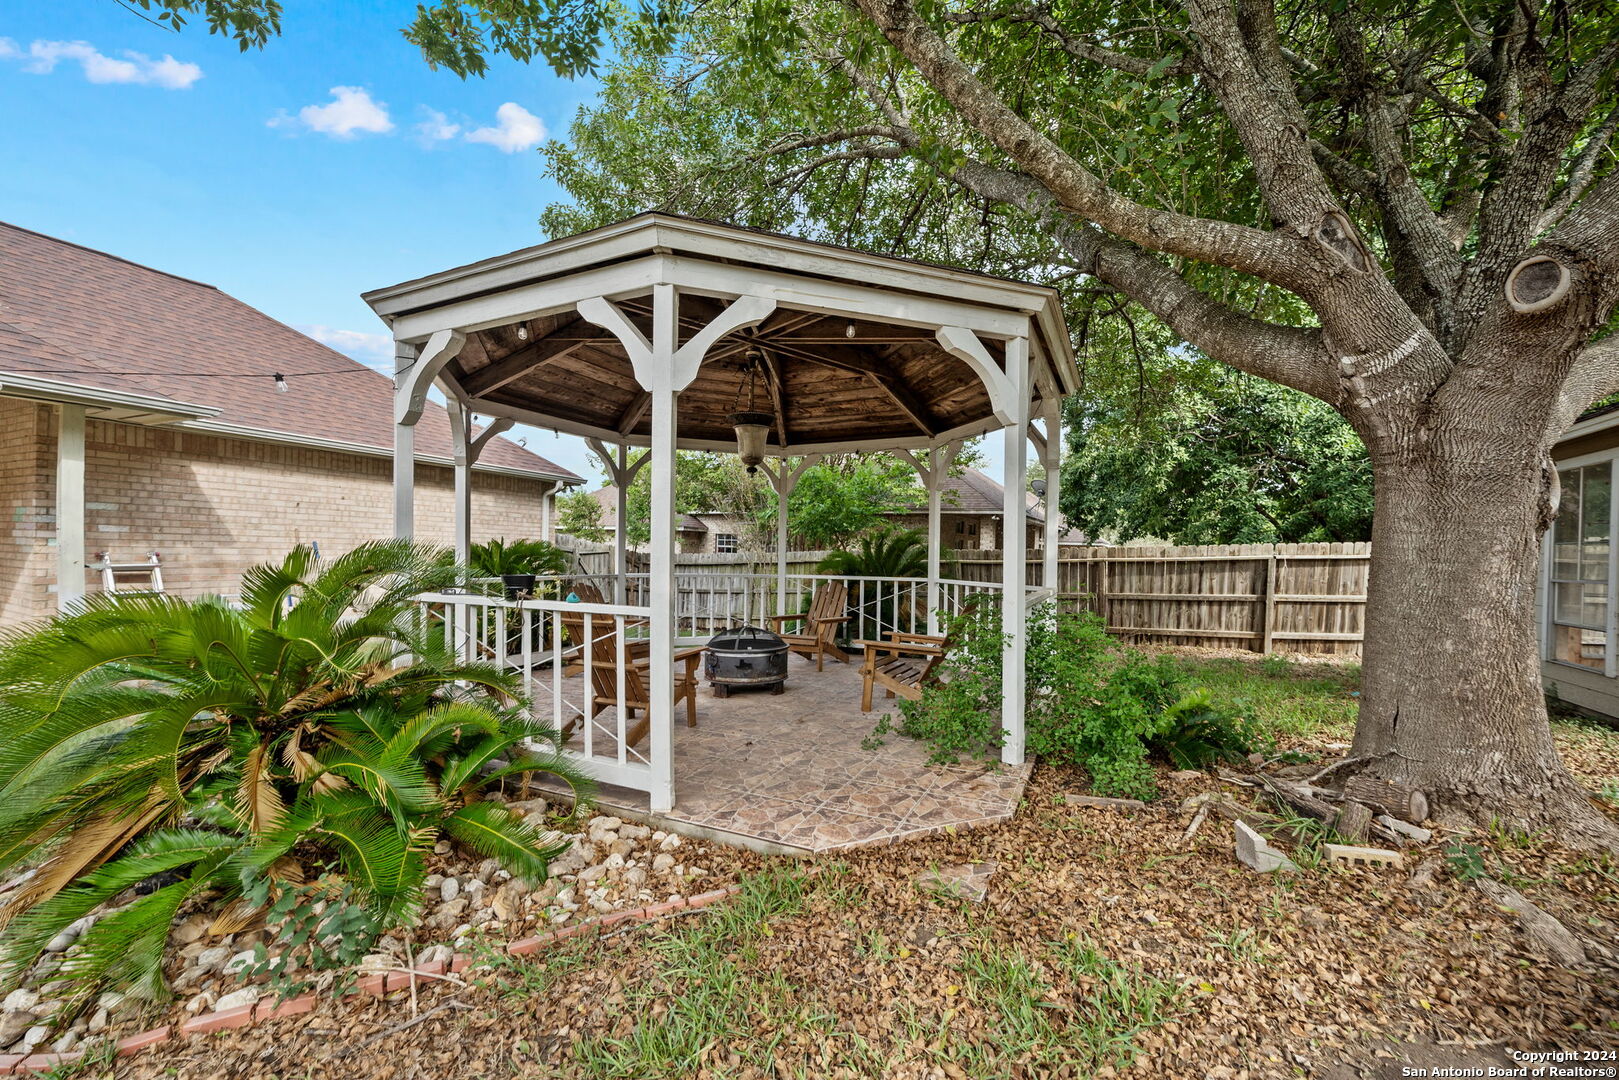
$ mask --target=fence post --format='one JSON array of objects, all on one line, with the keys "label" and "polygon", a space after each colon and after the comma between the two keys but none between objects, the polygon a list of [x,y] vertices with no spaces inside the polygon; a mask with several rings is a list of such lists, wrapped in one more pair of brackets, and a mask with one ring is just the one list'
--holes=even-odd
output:
[{"label": "fence post", "polygon": [[1267,561],[1266,565],[1262,616],[1263,620],[1262,655],[1269,655],[1273,650],[1275,626],[1275,613],[1276,581],[1278,561],[1273,548],[1273,552]]},{"label": "fence post", "polygon": [[1101,552],[1102,556],[1098,563],[1098,583],[1096,593],[1097,610],[1104,624],[1104,629],[1110,628],[1112,624],[1110,616],[1108,593],[1109,583],[1109,556],[1108,552]]}]

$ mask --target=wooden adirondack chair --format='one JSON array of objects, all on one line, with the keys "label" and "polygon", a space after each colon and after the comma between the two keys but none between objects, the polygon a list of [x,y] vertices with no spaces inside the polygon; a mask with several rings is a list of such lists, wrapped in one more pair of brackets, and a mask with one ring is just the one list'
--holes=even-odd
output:
[{"label": "wooden adirondack chair", "polygon": [[[563,671],[564,677],[575,677],[584,671],[585,639],[585,615],[572,613],[560,616],[569,656]],[[591,582],[581,579],[572,583],[567,589],[584,604],[608,604],[598,586]],[[633,638],[626,641],[626,654],[633,661],[639,663],[649,660],[651,641],[645,638]],[[597,616],[591,620],[591,631],[598,636],[605,634],[610,640],[615,633],[615,620],[607,616]]]},{"label": "wooden adirondack chair", "polygon": [[864,648],[864,661],[862,667],[862,712],[872,711],[875,686],[882,685],[888,698],[897,696],[910,700],[919,700],[926,686],[937,679],[937,669],[948,654],[953,643],[949,637],[889,631],[885,641],[860,640],[853,643]]},{"label": "wooden adirondack chair", "polygon": [[[769,616],[769,620],[775,632],[788,644],[790,651],[815,660],[818,671],[824,671],[824,658],[829,655],[847,664],[851,657],[836,644],[834,638],[838,628],[848,621],[847,608],[848,589],[846,582],[824,582],[817,586],[808,613]],[[802,633],[783,633],[783,626],[793,622],[803,622],[804,628]]]},{"label": "wooden adirondack chair", "polygon": [[[605,709],[618,705],[619,661],[615,632],[597,636],[593,642],[590,669],[592,685],[592,719]],[[627,720],[636,718],[637,710],[643,714],[637,722],[626,727],[625,738],[627,746],[633,746],[646,736],[650,726],[650,662],[632,662],[627,655],[623,669],[624,704]],[[697,671],[704,649],[696,647],[676,651],[673,658],[677,666],[674,681],[674,705],[685,702],[687,727],[696,727],[696,707],[698,684]]]}]

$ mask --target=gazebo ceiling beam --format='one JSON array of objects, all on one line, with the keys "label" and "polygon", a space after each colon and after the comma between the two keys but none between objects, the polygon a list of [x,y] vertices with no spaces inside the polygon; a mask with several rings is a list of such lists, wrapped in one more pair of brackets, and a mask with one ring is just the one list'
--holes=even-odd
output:
[{"label": "gazebo ceiling beam", "polygon": [[938,423],[932,416],[931,412],[902,384],[868,371],[864,377],[878,389],[921,431],[930,438],[937,434]]},{"label": "gazebo ceiling beam", "polygon": [[[532,342],[508,356],[463,376],[460,381],[463,388],[470,396],[477,397],[486,394],[520,378],[532,370],[563,359],[576,353],[592,339],[557,340],[550,336]],[[600,342],[607,339],[598,338],[593,340]]]},{"label": "gazebo ceiling beam", "polygon": [[942,424],[929,407],[917,397],[884,359],[874,357],[864,349],[844,345],[836,351],[824,351],[800,349],[780,342],[771,342],[769,347],[798,360],[863,376],[883,393],[925,434],[931,438],[941,429]]},{"label": "gazebo ceiling beam", "polygon": [[642,390],[635,397],[619,417],[616,426],[621,435],[629,435],[645,416],[651,404],[652,398],[650,392]]},{"label": "gazebo ceiling beam", "polygon": [[779,359],[770,348],[761,348],[766,370],[766,385],[771,398],[779,446],[785,449],[790,444],[786,417],[785,386]]}]

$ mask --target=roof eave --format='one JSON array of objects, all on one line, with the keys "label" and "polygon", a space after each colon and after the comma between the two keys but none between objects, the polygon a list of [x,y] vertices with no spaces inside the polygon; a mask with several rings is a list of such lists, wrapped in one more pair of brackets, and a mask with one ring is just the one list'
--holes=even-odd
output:
[{"label": "roof eave", "polygon": [[31,400],[83,405],[91,409],[108,409],[145,415],[146,419],[122,417],[120,422],[162,424],[218,416],[220,409],[160,396],[92,386],[25,374],[0,372],[0,395]]},{"label": "roof eave", "polygon": [[[192,430],[229,437],[265,442],[271,442],[373,457],[392,457],[392,450],[367,444],[267,429],[252,428],[223,422],[201,419],[183,422],[180,426]],[[585,482],[578,475],[483,462],[473,464],[473,471],[555,482],[561,486],[572,486]],[[454,465],[450,456],[416,452],[415,459],[418,463],[445,466]]]}]

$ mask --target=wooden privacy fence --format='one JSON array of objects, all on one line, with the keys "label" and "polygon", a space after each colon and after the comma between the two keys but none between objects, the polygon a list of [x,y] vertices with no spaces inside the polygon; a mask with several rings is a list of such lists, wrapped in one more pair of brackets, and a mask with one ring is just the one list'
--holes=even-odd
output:
[{"label": "wooden privacy fence", "polygon": [[[1062,547],[1058,555],[1058,592],[1064,601],[1101,614],[1111,632],[1136,643],[1175,644],[1272,652],[1359,654],[1362,638],[1371,544],[1358,543],[1136,547]],[[999,552],[958,552],[956,576],[966,580],[1000,580]],[[1028,569],[1030,585],[1043,584],[1039,553],[1030,551]]]},{"label": "wooden privacy fence", "polygon": [[[1278,652],[1358,655],[1362,638],[1370,553],[1369,542],[1266,545],[1115,547],[1061,547],[1058,562],[1058,592],[1066,605],[1098,612],[1112,633],[1137,644],[1172,644]],[[727,575],[774,574],[774,554],[766,553],[677,555],[677,573]],[[1000,582],[1002,554],[998,551],[947,551],[944,576],[964,581]],[[788,575],[811,574],[825,552],[790,552]],[[610,573],[611,552],[585,550],[582,560],[588,573]],[[1041,552],[1027,552],[1029,586],[1044,586]],[[646,555],[630,552],[629,572],[645,573]]]}]

